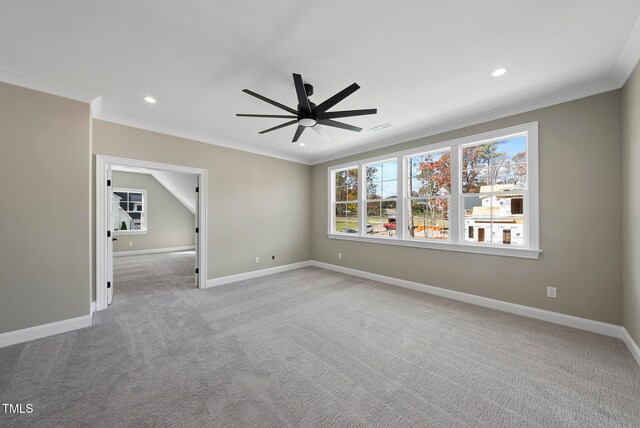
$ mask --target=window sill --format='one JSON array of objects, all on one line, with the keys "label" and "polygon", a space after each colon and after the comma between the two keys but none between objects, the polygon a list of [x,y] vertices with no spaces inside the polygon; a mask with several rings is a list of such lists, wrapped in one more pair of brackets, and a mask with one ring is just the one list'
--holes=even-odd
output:
[{"label": "window sill", "polygon": [[147,230],[129,230],[123,231],[117,230],[113,232],[114,236],[117,236],[136,235],[140,235],[147,234]]},{"label": "window sill", "polygon": [[409,240],[400,240],[390,237],[372,237],[352,236],[341,234],[326,234],[331,239],[393,245],[429,249],[470,253],[500,256],[533,259],[539,259],[542,250],[536,250],[520,248],[509,248],[493,246],[484,246],[469,244],[460,244],[436,242],[428,242]]}]

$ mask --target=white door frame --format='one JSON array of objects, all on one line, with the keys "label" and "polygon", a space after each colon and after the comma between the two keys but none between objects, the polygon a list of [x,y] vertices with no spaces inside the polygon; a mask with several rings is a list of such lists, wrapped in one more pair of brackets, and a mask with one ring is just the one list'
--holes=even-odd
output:
[{"label": "white door frame", "polygon": [[198,256],[197,265],[199,270],[198,277],[198,288],[205,289],[207,280],[207,170],[198,168],[160,163],[148,161],[103,155],[96,155],[96,233],[95,237],[96,245],[96,311],[107,309],[107,246],[108,242],[107,237],[108,224],[107,213],[107,204],[112,202],[108,200],[107,181],[107,169],[114,165],[163,170],[184,173],[194,174],[199,176],[198,206],[199,238],[196,243]]}]

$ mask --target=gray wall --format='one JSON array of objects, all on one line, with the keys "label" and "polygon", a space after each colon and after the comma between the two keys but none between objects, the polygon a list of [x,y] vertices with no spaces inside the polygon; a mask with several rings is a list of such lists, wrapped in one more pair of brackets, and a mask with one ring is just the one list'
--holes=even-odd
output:
[{"label": "gray wall", "polygon": [[623,106],[624,110],[623,125],[623,226],[624,238],[623,242],[624,254],[623,267],[624,289],[624,303],[623,307],[624,319],[624,326],[637,344],[640,344],[640,225],[638,221],[640,210],[640,66],[638,66],[626,84],[623,90]]},{"label": "gray wall", "polygon": [[[117,240],[114,244],[114,252],[120,252],[188,246],[194,245],[195,233],[195,216],[162,185],[153,176],[146,174],[113,171],[113,187],[147,189],[147,232],[143,234],[127,234],[123,235],[116,233]],[[195,194],[195,184],[193,190]],[[130,241],[133,245],[129,246]]]},{"label": "gray wall", "polygon": [[1,190],[0,220],[0,333],[68,319],[89,314],[90,254],[90,111],[86,104],[6,84],[0,82],[0,139],[1,149],[0,186]]},{"label": "gray wall", "polygon": [[[310,167],[305,165],[175,137],[97,120],[93,120],[93,153],[202,168],[208,169],[208,278],[213,278],[309,260],[310,256]],[[261,264],[255,264],[255,256],[260,256]],[[276,261],[271,260],[272,255],[276,255]]]},{"label": "gray wall", "polygon": [[[621,91],[615,91],[518,115],[317,165],[312,168],[312,258],[320,261],[440,287],[614,324],[622,324],[622,293],[621,170]],[[327,166],[521,124],[539,120],[540,180],[540,237],[543,254],[540,260],[532,260],[334,240],[327,238]],[[546,298],[546,286],[558,287],[558,299]],[[342,252],[343,260],[337,260],[337,252]]]}]

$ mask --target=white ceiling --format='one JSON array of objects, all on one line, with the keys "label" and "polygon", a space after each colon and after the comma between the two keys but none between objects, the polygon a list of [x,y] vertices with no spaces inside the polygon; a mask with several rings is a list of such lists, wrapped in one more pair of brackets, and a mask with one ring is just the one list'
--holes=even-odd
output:
[{"label": "white ceiling", "polygon": [[[292,0],[266,1],[144,0],[133,1],[2,0],[0,8],[0,80],[85,100],[101,95],[94,112],[98,118],[308,163],[325,160],[521,110],[577,98],[621,86],[640,56],[640,0],[550,0],[528,1],[500,0],[447,2],[428,0],[394,2],[365,0],[308,2]],[[235,117],[235,113],[287,114],[240,91],[245,87],[294,108],[297,104],[291,73],[301,73],[305,82],[314,84],[316,104],[356,81],[362,88],[332,110],[378,108],[378,115],[349,118],[342,121],[365,128],[360,134],[328,127],[331,143],[307,129],[301,138],[306,147],[291,143],[294,125],[262,136],[257,133],[286,120]],[[489,76],[499,66],[510,70],[501,79]],[[154,106],[144,103],[143,97],[151,94],[159,100]],[[378,132],[368,129],[386,123],[392,125]]]}]

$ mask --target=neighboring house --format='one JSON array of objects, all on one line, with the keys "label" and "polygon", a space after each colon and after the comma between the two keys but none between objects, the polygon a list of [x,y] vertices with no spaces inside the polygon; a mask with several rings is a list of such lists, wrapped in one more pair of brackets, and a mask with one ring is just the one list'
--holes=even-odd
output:
[{"label": "neighboring house", "polygon": [[503,184],[505,185],[482,186],[478,198],[478,204],[471,207],[467,206],[465,212],[465,240],[475,242],[489,242],[514,245],[524,245],[524,213],[522,186],[517,184]]}]

